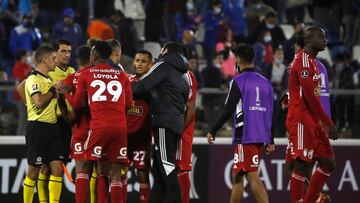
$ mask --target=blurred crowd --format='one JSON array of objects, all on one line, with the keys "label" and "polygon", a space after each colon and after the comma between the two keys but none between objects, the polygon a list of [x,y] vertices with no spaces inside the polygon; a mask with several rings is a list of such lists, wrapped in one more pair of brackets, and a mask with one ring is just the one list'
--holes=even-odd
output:
[{"label": "blurred crowd", "polygon": [[[188,58],[190,66],[198,81],[200,88],[215,88],[221,90],[227,90],[229,81],[237,74],[235,67],[235,57],[231,50],[239,43],[252,43],[256,52],[255,69],[272,82],[276,94],[274,100],[276,104],[287,88],[287,68],[294,55],[294,45],[296,36],[302,33],[304,27],[308,24],[318,24],[326,31],[328,43],[327,50],[329,57],[321,59],[328,71],[331,89],[356,89],[360,88],[359,79],[360,65],[355,59],[360,53],[355,51],[360,44],[360,0],[354,0],[206,0],[141,0],[146,19],[137,19],[124,14],[129,5],[136,1],[124,0],[64,0],[60,1],[38,0],[1,0],[0,7],[0,85],[20,83],[33,66],[33,51],[42,44],[51,43],[62,38],[68,39],[72,44],[71,66],[76,67],[75,56],[76,48],[85,43],[88,38],[118,39],[122,46],[122,64],[127,71],[132,72],[131,61],[136,51],[141,48],[148,42],[154,42],[160,45],[168,41],[181,41],[185,46],[184,55]],[[355,118],[359,103],[354,95],[332,95],[332,115],[341,130],[346,132],[360,120]],[[0,134],[16,134],[16,123],[11,122],[21,114],[14,110],[20,103],[18,95],[0,90],[0,118],[2,125],[15,126],[6,128],[0,126]],[[225,99],[225,94],[202,94],[198,117],[201,129],[210,124],[219,112]],[[285,113],[281,111],[279,105],[275,105],[274,133],[278,136],[285,136]],[[120,4],[122,10],[116,8]],[[143,24],[137,22],[143,20]],[[144,25],[140,29],[138,25]],[[203,109],[213,109],[208,111]]]}]

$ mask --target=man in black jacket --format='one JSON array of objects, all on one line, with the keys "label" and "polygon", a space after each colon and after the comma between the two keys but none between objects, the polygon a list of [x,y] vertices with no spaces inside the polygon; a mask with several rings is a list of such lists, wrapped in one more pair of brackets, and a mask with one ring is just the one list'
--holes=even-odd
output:
[{"label": "man in black jacket", "polygon": [[155,144],[154,149],[154,159],[152,171],[154,176],[154,186],[150,195],[150,202],[163,203],[181,203],[180,189],[177,177],[177,170],[175,166],[175,152],[177,147],[177,143],[183,130],[184,124],[184,117],[186,104],[189,93],[189,84],[184,75],[188,70],[188,62],[181,54],[183,50],[182,45],[176,42],[168,42],[162,49],[158,60],[146,74],[137,82],[132,85],[133,95],[134,99],[138,99],[150,94],[149,106],[152,117],[152,127]]}]

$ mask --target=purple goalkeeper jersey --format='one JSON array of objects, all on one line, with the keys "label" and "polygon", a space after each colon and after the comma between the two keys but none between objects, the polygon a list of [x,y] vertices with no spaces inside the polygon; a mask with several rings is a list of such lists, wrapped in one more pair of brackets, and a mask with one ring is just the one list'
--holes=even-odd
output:
[{"label": "purple goalkeeper jersey", "polygon": [[234,116],[233,139],[233,144],[245,143],[261,143],[268,144],[273,143],[273,138],[271,134],[272,121],[274,97],[273,94],[273,88],[270,82],[265,78],[259,74],[253,71],[244,71],[234,78],[234,81],[239,89],[240,90],[241,98],[237,104]]},{"label": "purple goalkeeper jersey", "polygon": [[324,65],[318,60],[316,60],[320,73],[321,84],[320,85],[321,90],[320,99],[321,104],[324,110],[330,118],[331,116],[330,98],[329,87],[328,76],[327,71]]}]

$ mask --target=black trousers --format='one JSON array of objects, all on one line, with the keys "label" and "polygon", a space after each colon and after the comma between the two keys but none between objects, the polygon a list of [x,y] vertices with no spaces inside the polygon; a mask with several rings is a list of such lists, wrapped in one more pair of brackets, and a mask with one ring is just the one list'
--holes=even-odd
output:
[{"label": "black trousers", "polygon": [[177,175],[178,169],[175,164],[175,155],[177,147],[177,143],[180,137],[180,135],[174,133],[164,128],[155,128],[153,131],[154,135],[154,139],[155,145],[154,144],[153,162],[152,171],[154,178],[154,185],[151,191],[150,196],[150,203],[181,203],[181,192],[179,184]]}]

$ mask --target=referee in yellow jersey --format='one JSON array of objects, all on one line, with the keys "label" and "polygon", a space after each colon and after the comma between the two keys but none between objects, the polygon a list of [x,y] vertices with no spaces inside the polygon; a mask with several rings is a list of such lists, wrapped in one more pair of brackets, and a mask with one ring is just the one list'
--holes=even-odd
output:
[{"label": "referee in yellow jersey", "polygon": [[35,59],[37,63],[37,67],[28,77],[25,83],[25,93],[28,116],[28,123],[25,130],[27,152],[28,170],[24,183],[23,193],[24,203],[32,203],[35,184],[38,178],[41,165],[48,164],[51,170],[51,174],[48,188],[49,192],[49,203],[60,202],[60,198],[62,186],[63,168],[62,168],[64,156],[62,140],[59,133],[59,128],[57,124],[56,107],[56,91],[51,80],[48,75],[48,72],[54,70],[56,57],[55,49],[46,46],[42,46],[37,49],[35,53]]},{"label": "referee in yellow jersey", "polygon": [[[70,59],[71,55],[71,44],[68,40],[64,39],[59,39],[52,45],[56,53],[56,59],[53,71],[49,72],[49,76],[52,81],[53,86],[57,81],[62,81],[69,75],[75,72],[74,68],[69,66]],[[69,157],[70,150],[71,134],[71,127],[65,120],[61,112],[60,108],[67,109],[66,112],[71,112],[72,110],[70,104],[64,102],[64,98],[58,98],[57,103],[57,108],[56,112],[57,118],[57,123],[59,127],[61,140],[62,139],[64,155],[64,160],[63,160],[65,164],[71,161]],[[41,167],[37,185],[39,201],[42,202],[48,202],[49,196],[48,185],[50,174],[49,166],[45,164]],[[65,115],[66,118],[69,115]]]}]

